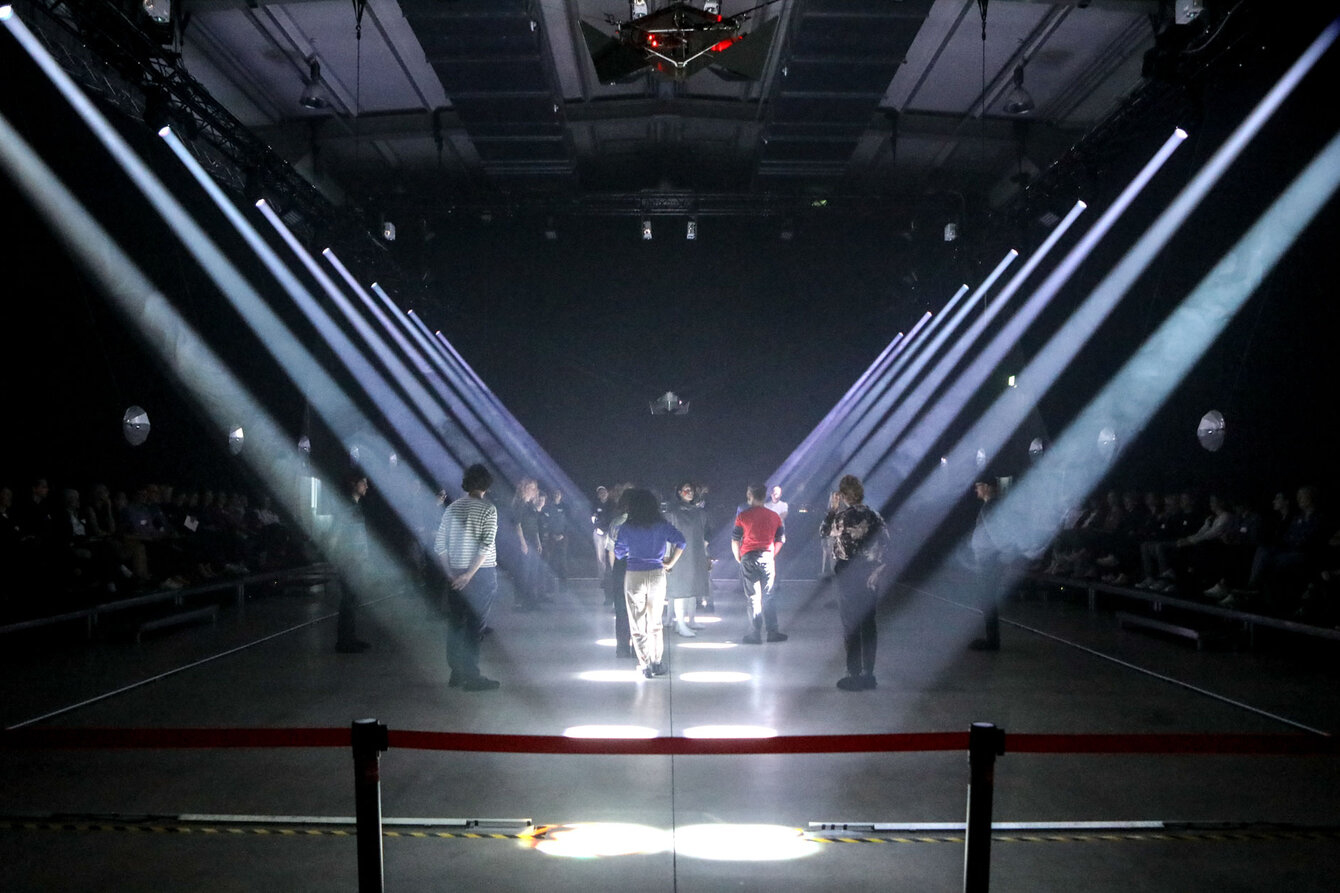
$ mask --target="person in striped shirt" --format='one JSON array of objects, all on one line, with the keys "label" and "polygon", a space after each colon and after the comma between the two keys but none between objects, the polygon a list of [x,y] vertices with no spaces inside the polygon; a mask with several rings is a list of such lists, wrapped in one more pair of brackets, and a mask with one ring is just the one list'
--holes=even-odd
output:
[{"label": "person in striped shirt", "polygon": [[464,473],[461,486],[467,495],[449,503],[443,513],[435,539],[435,550],[447,577],[447,659],[452,672],[448,685],[473,692],[497,689],[501,683],[482,675],[479,669],[479,650],[487,619],[497,591],[497,562],[496,543],[498,516],[496,507],[483,498],[493,482],[492,474],[481,464],[473,464]]}]

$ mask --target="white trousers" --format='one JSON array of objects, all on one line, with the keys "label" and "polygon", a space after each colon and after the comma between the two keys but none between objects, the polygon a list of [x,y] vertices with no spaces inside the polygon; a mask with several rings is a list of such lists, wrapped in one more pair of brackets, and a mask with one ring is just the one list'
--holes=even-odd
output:
[{"label": "white trousers", "polygon": [[640,669],[662,661],[664,650],[663,619],[666,590],[666,576],[664,570],[655,569],[646,571],[627,571],[625,577],[625,598],[633,647]]}]

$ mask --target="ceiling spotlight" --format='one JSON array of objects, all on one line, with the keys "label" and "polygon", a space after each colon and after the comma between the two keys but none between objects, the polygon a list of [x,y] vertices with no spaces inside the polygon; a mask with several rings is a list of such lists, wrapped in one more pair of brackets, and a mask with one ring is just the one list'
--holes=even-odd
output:
[{"label": "ceiling spotlight", "polygon": [[170,21],[171,15],[171,0],[143,0],[142,6],[147,16],[153,21],[158,24],[166,24]]},{"label": "ceiling spotlight", "polygon": [[956,240],[959,234],[958,225],[952,221],[945,224],[943,234],[944,242],[951,242]]},{"label": "ceiling spotlight", "polygon": [[721,3],[720,0],[704,0],[703,6],[704,12],[711,14],[718,15],[720,14]]},{"label": "ceiling spotlight", "polygon": [[696,220],[691,219],[687,221],[686,232],[686,240],[696,240],[697,234],[697,225]]},{"label": "ceiling spotlight", "polygon": [[1015,68],[1013,76],[1013,85],[1006,95],[1002,107],[1005,114],[1019,116],[1026,115],[1035,110],[1035,104],[1033,98],[1023,86],[1024,72],[1024,66],[1021,64]]},{"label": "ceiling spotlight", "polygon": [[395,241],[396,237],[396,228],[394,223],[388,220],[384,220],[382,223],[382,237],[387,241]]},{"label": "ceiling spotlight", "polygon": [[651,221],[648,219],[643,219],[641,223],[641,236],[644,241],[648,241],[653,239]]},{"label": "ceiling spotlight", "polygon": [[321,82],[320,63],[316,56],[312,56],[307,60],[309,68],[309,75],[304,81],[304,88],[299,99],[299,105],[310,110],[319,110],[329,107]]}]

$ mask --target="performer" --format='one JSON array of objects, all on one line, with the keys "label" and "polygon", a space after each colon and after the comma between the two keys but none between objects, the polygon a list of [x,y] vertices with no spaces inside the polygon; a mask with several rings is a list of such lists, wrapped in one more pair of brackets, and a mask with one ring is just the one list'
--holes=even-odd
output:
[{"label": "performer", "polygon": [[831,495],[828,512],[820,528],[820,536],[832,541],[834,569],[839,596],[839,610],[848,674],[837,682],[837,688],[851,692],[874,689],[877,684],[874,672],[877,642],[876,611],[884,571],[883,556],[889,541],[887,526],[879,513],[864,504],[864,487],[856,476],[848,474],[840,480],[838,490]]},{"label": "performer", "polygon": [[492,484],[492,476],[483,465],[475,464],[466,469],[461,484],[467,495],[452,502],[444,510],[435,540],[435,549],[448,580],[447,596],[448,616],[447,659],[452,672],[448,685],[473,692],[497,689],[501,683],[481,675],[479,668],[479,648],[497,589],[496,563],[497,508],[483,497]]},{"label": "performer", "polygon": [[746,596],[751,629],[741,640],[747,644],[761,644],[765,624],[768,642],[784,642],[789,637],[780,631],[774,599],[775,577],[775,558],[785,541],[785,530],[780,516],[764,506],[766,491],[762,484],[751,484],[747,490],[747,507],[736,516],[731,543],[732,553],[739,566]]},{"label": "performer", "polygon": [[633,648],[643,675],[647,678],[666,674],[662,621],[665,602],[667,572],[674,568],[686,545],[685,537],[661,515],[658,499],[652,492],[643,488],[633,488],[624,495],[628,513],[617,534],[614,551],[615,557],[627,560],[624,592]]}]

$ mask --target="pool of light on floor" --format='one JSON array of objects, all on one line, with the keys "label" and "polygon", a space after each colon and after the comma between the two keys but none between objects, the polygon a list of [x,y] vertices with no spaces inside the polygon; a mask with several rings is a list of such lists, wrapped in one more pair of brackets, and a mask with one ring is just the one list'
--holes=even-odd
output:
[{"label": "pool of light on floor", "polygon": [[551,856],[586,859],[630,855],[643,855],[664,852],[671,847],[671,835],[667,831],[639,824],[594,822],[567,824],[548,829],[541,838],[537,838],[528,844],[538,851]]},{"label": "pool of light on floor", "polygon": [[636,682],[644,678],[642,673],[634,667],[629,669],[591,670],[578,673],[577,677],[584,681],[607,683],[621,683]]},{"label": "pool of light on floor", "polygon": [[569,727],[562,732],[565,737],[598,739],[605,738],[634,739],[644,739],[655,738],[659,733],[657,729],[642,726],[628,725],[593,724]]},{"label": "pool of light on floor", "polygon": [[679,856],[715,861],[782,861],[807,857],[820,851],[822,844],[804,836],[801,829],[783,826],[740,824],[700,824],[678,828],[674,834],[674,849]]},{"label": "pool of light on floor", "polygon": [[676,644],[678,648],[703,650],[724,650],[738,647],[737,643],[725,642],[681,642]]},{"label": "pool of light on floor", "polygon": [[690,683],[721,684],[726,684],[746,682],[753,678],[751,674],[737,671],[691,671],[680,674],[677,678],[682,681]]},{"label": "pool of light on floor", "polygon": [[776,729],[768,727],[748,725],[723,725],[707,725],[688,727],[680,733],[682,737],[689,738],[765,738],[776,737],[778,733]]},{"label": "pool of light on floor", "polygon": [[685,826],[672,832],[640,824],[592,822],[558,825],[545,830],[542,836],[527,841],[526,845],[550,856],[582,859],[662,853],[672,849],[680,856],[711,861],[762,862],[798,859],[817,853],[823,844],[806,837],[800,829],[781,826],[749,824],[704,824]]},{"label": "pool of light on floor", "polygon": [[815,854],[824,844],[806,837],[800,829],[778,825],[687,825],[671,832],[646,825],[615,822],[577,822],[570,825],[557,825],[545,830],[543,834],[524,843],[545,854],[568,859],[590,859],[614,857],[618,855],[651,855],[673,849],[681,857],[717,862],[782,862]]}]

